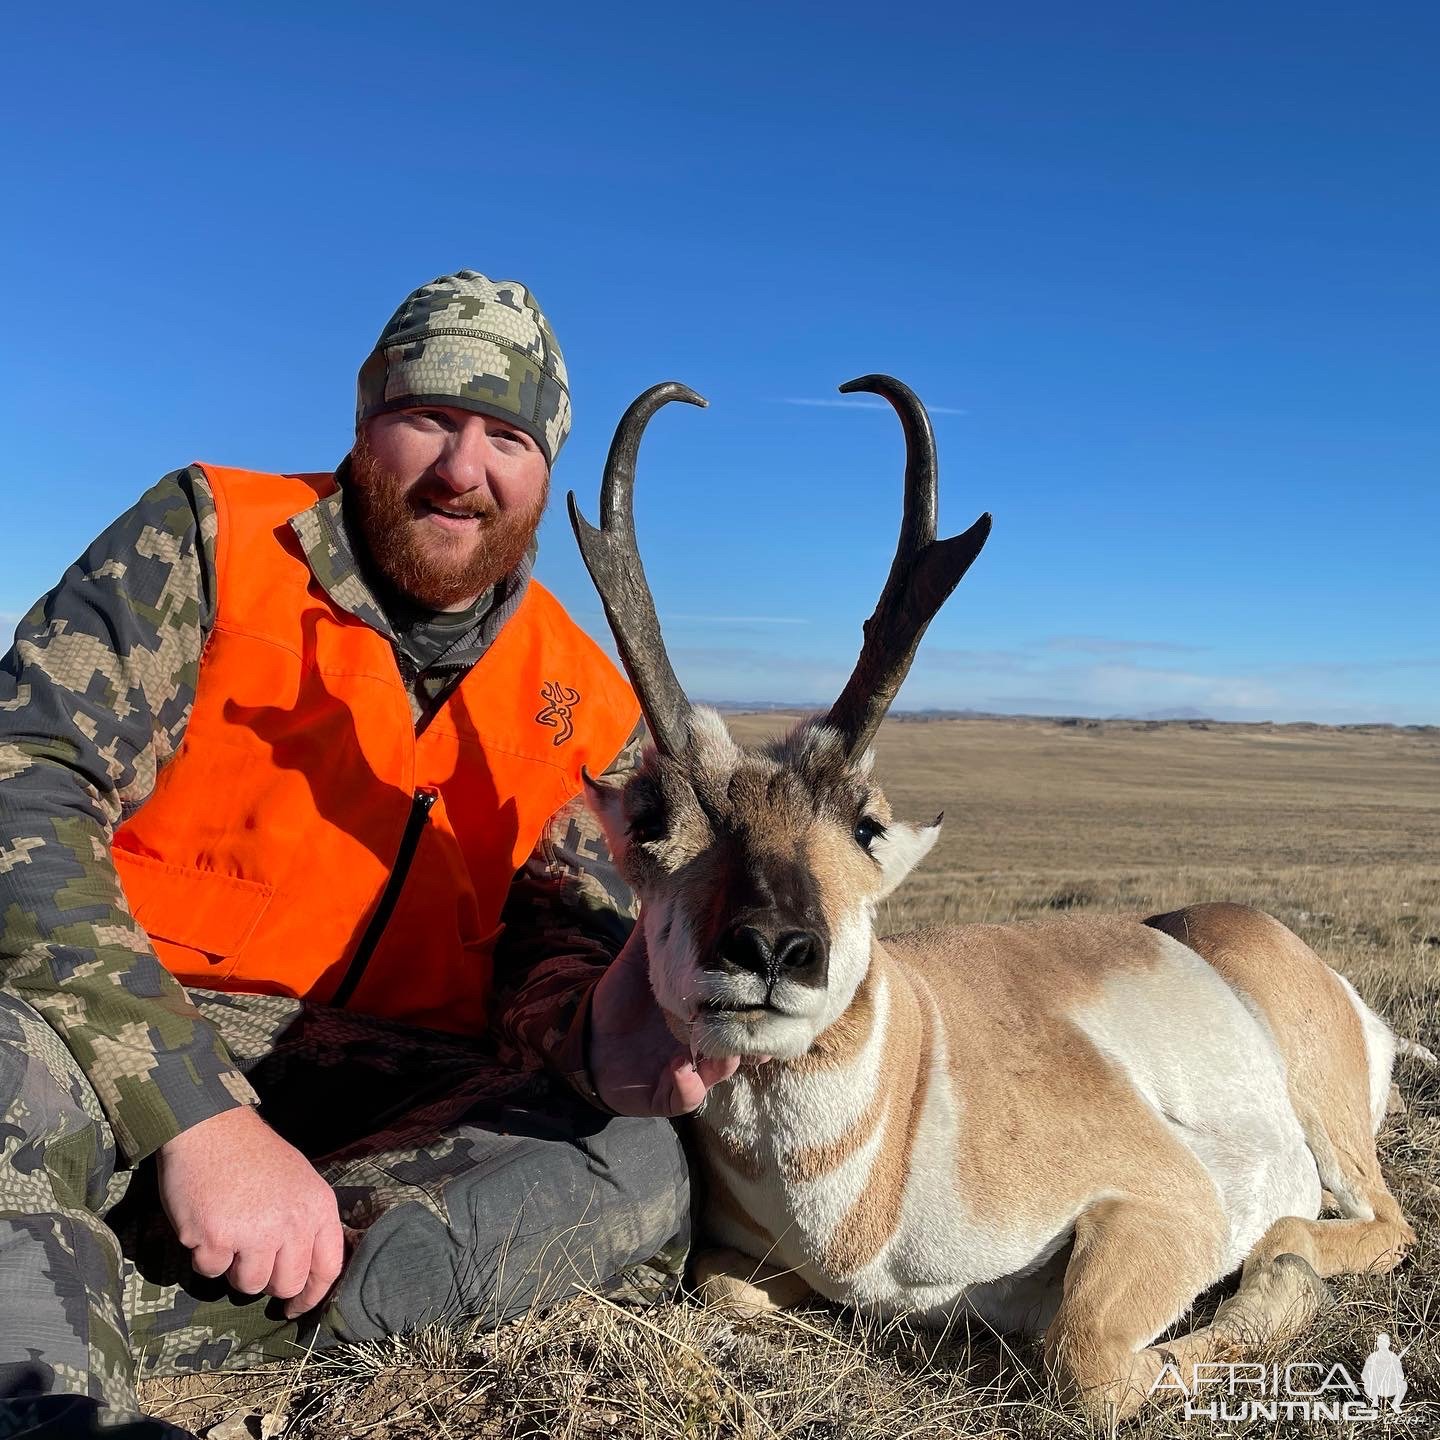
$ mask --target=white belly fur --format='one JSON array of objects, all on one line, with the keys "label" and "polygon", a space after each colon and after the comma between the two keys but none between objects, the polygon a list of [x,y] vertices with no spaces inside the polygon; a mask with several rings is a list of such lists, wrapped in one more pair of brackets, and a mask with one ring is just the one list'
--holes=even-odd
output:
[{"label": "white belly fur", "polygon": [[1164,1119],[1171,1134],[1191,1151],[1209,1174],[1230,1224],[1225,1271],[1238,1266],[1272,1221],[1287,1214],[1315,1219],[1322,1203],[1319,1175],[1288,1097],[1284,1062],[1268,1028],[1201,957],[1177,940],[1164,935],[1162,962],[1150,972],[1117,977],[1094,1003],[1072,1017],[1101,1053],[1122,1069],[1140,1094]]}]

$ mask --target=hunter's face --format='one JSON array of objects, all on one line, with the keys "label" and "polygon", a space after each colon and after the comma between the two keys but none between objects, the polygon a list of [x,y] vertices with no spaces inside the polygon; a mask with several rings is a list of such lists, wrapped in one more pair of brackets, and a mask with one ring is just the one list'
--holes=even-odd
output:
[{"label": "hunter's face", "polygon": [[452,407],[417,407],[384,413],[366,422],[352,452],[351,475],[355,508],[373,559],[394,586],[422,606],[436,611],[464,608],[519,564],[532,540],[548,496],[548,465],[537,441],[509,421]]}]

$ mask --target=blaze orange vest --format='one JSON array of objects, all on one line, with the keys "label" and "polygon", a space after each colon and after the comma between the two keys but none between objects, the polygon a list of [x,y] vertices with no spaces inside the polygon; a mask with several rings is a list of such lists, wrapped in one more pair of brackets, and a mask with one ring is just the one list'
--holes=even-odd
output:
[{"label": "blaze orange vest", "polygon": [[271,475],[205,466],[217,506],[218,605],[185,735],[145,803],[114,834],[113,853],[130,906],[170,971],[186,985],[304,997],[444,1030],[474,1034],[486,1024],[492,953],[509,884],[553,815],[582,790],[581,766],[600,774],[620,751],[639,716],[635,698],[612,664],[543,587],[532,581],[517,612],[417,736],[393,648],[383,636],[333,603],[316,580],[288,520],[336,488],[331,475]]}]

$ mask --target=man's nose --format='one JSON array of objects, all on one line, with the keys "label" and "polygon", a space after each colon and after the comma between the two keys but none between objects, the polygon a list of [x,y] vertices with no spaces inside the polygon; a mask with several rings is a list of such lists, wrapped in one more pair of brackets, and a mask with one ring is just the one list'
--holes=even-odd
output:
[{"label": "man's nose", "polygon": [[488,466],[494,450],[482,416],[470,415],[452,431],[435,464],[435,474],[457,493],[464,493],[488,486]]}]

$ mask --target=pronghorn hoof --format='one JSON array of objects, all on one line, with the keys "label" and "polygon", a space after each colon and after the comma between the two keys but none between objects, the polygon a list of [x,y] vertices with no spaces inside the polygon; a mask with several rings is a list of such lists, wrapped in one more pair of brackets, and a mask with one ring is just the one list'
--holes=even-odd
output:
[{"label": "pronghorn hoof", "polygon": [[813,1293],[809,1285],[792,1271],[778,1269],[732,1249],[717,1249],[696,1254],[692,1269],[693,1291],[701,1301],[736,1318],[751,1319],[801,1304]]}]

